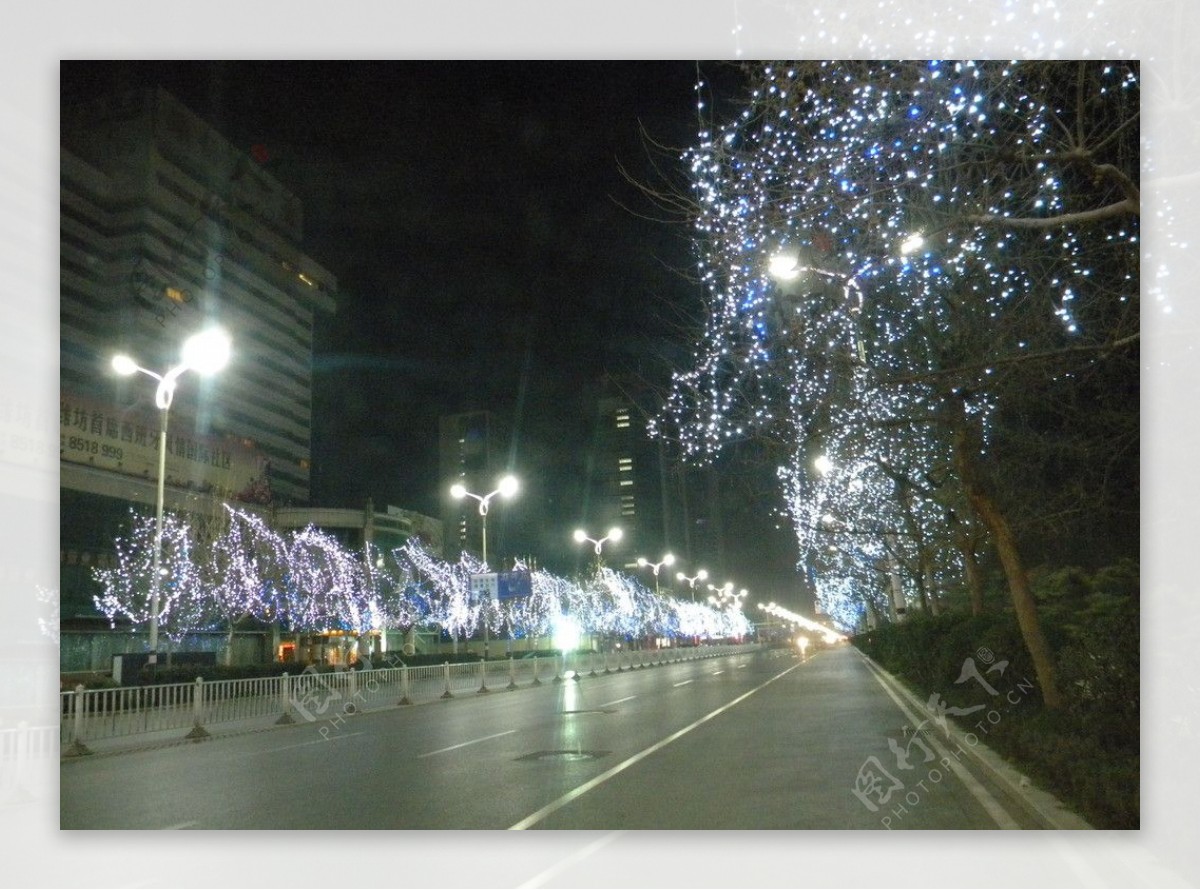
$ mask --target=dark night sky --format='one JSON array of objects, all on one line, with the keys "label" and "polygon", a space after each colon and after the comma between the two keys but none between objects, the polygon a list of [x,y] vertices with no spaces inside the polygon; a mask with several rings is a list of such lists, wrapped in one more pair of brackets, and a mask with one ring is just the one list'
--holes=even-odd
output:
[{"label": "dark night sky", "polygon": [[[680,273],[693,266],[686,225],[645,218],[662,216],[621,174],[622,165],[641,182],[655,180],[644,136],[676,149],[693,144],[697,133],[696,62],[422,62],[350,63],[69,62],[61,66],[63,103],[158,82],[240,147],[266,146],[268,169],[304,203],[304,250],[339,278],[339,313],[318,323],[314,348],[314,503],[360,507],[367,497],[438,516],[444,486],[437,473],[438,415],[463,410],[492,409],[517,431],[514,468],[524,483],[527,523],[515,519],[508,541],[511,551],[539,547],[581,521],[596,382],[607,372],[638,372],[654,384],[665,385],[668,363],[685,360],[689,348],[678,324],[699,312],[700,291]],[[728,64],[700,63],[704,79],[718,82],[717,103],[735,97],[739,78]],[[791,574],[786,532],[772,534],[778,570]],[[751,523],[775,532],[766,503],[745,505]],[[760,549],[746,558],[761,563],[762,529],[745,531]],[[678,175],[678,150],[656,161]]]}]

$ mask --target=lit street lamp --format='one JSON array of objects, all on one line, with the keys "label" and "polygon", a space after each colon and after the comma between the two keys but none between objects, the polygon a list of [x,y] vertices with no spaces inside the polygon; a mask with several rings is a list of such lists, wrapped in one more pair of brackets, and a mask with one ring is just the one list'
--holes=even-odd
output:
[{"label": "lit street lamp", "polygon": [[706,570],[700,569],[696,576],[690,577],[686,576],[683,572],[678,572],[676,576],[676,580],[688,582],[691,589],[691,595],[693,602],[695,599],[695,585],[697,581],[707,580],[708,574]]},{"label": "lit street lamp", "polygon": [[514,495],[518,489],[518,481],[513,475],[507,475],[499,480],[497,489],[484,496],[478,495],[470,492],[460,483],[453,484],[450,491],[451,496],[458,500],[467,497],[473,498],[479,502],[478,512],[482,519],[482,554],[483,562],[486,568],[488,562],[487,553],[486,520],[491,499],[497,495],[508,498]]},{"label": "lit street lamp", "polygon": [[152,572],[149,635],[149,663],[153,670],[157,663],[158,626],[160,606],[162,536],[164,503],[165,461],[167,439],[168,417],[178,379],[185,371],[192,370],[206,377],[220,370],[228,363],[230,355],[230,339],[223,331],[213,328],[194,335],[183,343],[180,363],[161,375],[140,366],[127,355],[117,355],[112,360],[112,369],[123,377],[142,372],[158,381],[155,398],[156,406],[161,410],[157,484],[155,537]]},{"label": "lit street lamp", "polygon": [[576,543],[591,542],[594,546],[594,551],[597,556],[601,555],[603,544],[610,540],[615,543],[619,541],[623,534],[622,530],[618,527],[614,527],[609,530],[608,534],[598,540],[589,537],[583,529],[576,529],[573,536]]},{"label": "lit street lamp", "polygon": [[637,560],[638,567],[642,567],[651,566],[655,580],[655,593],[659,594],[659,571],[662,566],[670,566],[674,564],[676,558],[670,553],[665,554],[660,562],[653,563],[644,557],[639,557]]},{"label": "lit street lamp", "polygon": [[[460,501],[464,497],[469,497],[478,501],[479,505],[478,509],[482,525],[482,557],[485,570],[488,566],[486,528],[487,516],[491,499],[497,495],[507,499],[513,496],[518,491],[518,481],[513,475],[506,475],[499,480],[497,489],[484,496],[478,495],[470,492],[460,483],[454,484],[451,488],[451,496]],[[483,622],[484,626],[484,660],[488,660],[490,639],[490,628],[485,617]]]}]

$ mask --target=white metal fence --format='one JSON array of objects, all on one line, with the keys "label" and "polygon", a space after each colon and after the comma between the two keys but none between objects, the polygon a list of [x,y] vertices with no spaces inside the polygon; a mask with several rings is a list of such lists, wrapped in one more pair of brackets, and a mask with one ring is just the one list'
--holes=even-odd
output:
[{"label": "white metal fence", "polygon": [[194,682],[88,690],[81,685],[61,694],[60,744],[63,755],[87,754],[87,742],[172,730],[179,731],[179,737],[201,738],[208,735],[207,727],[244,721],[253,726],[304,721],[340,720],[366,710],[495,692],[706,658],[746,654],[759,646],[751,644],[653,650],[619,650],[615,652],[576,652],[563,655],[422,666],[392,666],[371,670],[324,673],[306,670],[294,676]]},{"label": "white metal fence", "polygon": [[36,762],[59,757],[59,742],[53,725],[32,727],[22,723],[15,727],[0,729],[0,803],[18,803],[27,798],[36,796],[35,789],[31,787],[36,779],[33,768]]}]

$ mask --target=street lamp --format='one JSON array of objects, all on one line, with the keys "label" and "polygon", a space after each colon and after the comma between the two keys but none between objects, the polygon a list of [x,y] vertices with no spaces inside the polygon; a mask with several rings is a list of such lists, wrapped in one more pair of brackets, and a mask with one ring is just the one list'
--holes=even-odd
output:
[{"label": "street lamp", "polygon": [[591,542],[594,546],[594,551],[597,556],[600,556],[603,544],[610,540],[615,543],[619,541],[623,534],[622,530],[618,527],[614,527],[609,530],[608,534],[598,540],[589,537],[583,529],[576,529],[573,536],[576,543]]},{"label": "street lamp", "polygon": [[690,577],[686,576],[682,571],[677,573],[676,579],[680,581],[684,581],[688,582],[691,589],[691,598],[695,602],[695,586],[697,581],[707,580],[708,574],[706,570],[700,569],[696,576]]},{"label": "street lamp", "polygon": [[[470,492],[460,483],[454,484],[451,488],[451,496],[460,501],[464,497],[474,498],[479,504],[478,510],[481,517],[482,529],[482,557],[485,570],[488,566],[486,528],[487,516],[491,499],[497,495],[507,499],[513,496],[518,490],[518,481],[513,475],[506,475],[498,481],[498,487],[487,495],[481,496]],[[488,660],[490,641],[490,628],[484,616],[484,660]]]},{"label": "street lamp", "polygon": [[482,554],[483,562],[486,568],[488,562],[487,555],[486,520],[491,499],[497,495],[507,498],[511,497],[517,492],[519,483],[513,475],[507,475],[499,480],[497,489],[484,496],[478,495],[470,492],[460,483],[453,484],[450,491],[451,496],[458,500],[467,497],[473,498],[479,502],[478,512],[482,519]]},{"label": "street lamp", "polygon": [[655,593],[659,594],[659,571],[662,566],[670,566],[674,564],[676,558],[670,553],[665,554],[660,562],[653,563],[644,557],[639,557],[637,561],[638,567],[652,566],[656,586]]},{"label": "street lamp", "polygon": [[152,571],[148,662],[154,670],[157,664],[158,625],[160,606],[162,536],[164,504],[165,460],[169,411],[179,377],[189,369],[205,377],[220,370],[229,362],[231,346],[229,336],[215,327],[194,335],[184,342],[181,353],[182,362],[161,375],[140,366],[129,356],[120,354],[113,357],[111,365],[114,371],[123,377],[142,372],[158,381],[155,398],[156,407],[161,410],[157,485],[155,538]]}]

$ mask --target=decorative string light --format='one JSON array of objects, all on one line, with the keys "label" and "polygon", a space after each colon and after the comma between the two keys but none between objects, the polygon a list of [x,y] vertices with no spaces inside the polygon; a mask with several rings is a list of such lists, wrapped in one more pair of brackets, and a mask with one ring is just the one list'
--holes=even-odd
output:
[{"label": "decorative string light", "polygon": [[[1088,154],[1089,140],[1100,144],[1137,114],[1138,75],[1135,64],[1079,63],[1065,92],[1047,62],[919,62],[841,61],[761,65],[752,75],[747,106],[727,124],[712,122],[682,159],[690,175],[698,271],[709,305],[690,365],[676,373],[663,409],[650,425],[651,435],[675,439],[685,461],[707,465],[730,444],[756,435],[782,443],[788,456],[778,470],[784,510],[796,528],[800,565],[815,576],[819,604],[846,628],[859,621],[868,602],[883,604],[898,566],[906,598],[957,583],[962,566],[944,516],[959,496],[940,407],[951,394],[982,427],[985,449],[1002,399],[992,361],[1107,341],[1119,308],[1137,301],[1138,230],[1135,182]],[[1078,89],[1084,105],[1064,112],[1060,97]],[[814,443],[831,463],[822,471],[811,463]],[[954,369],[952,392],[938,375]]]}]

